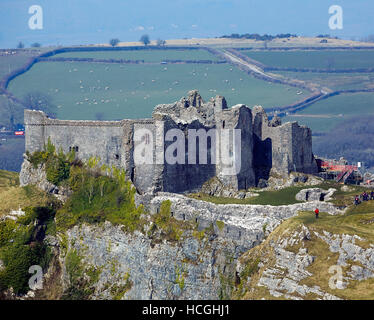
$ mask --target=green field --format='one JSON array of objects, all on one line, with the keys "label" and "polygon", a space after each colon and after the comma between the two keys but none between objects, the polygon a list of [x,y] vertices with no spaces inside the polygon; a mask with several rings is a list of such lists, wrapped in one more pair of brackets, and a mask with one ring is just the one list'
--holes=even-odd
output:
[{"label": "green field", "polygon": [[243,50],[241,52],[249,57],[262,63],[268,66],[286,68],[297,68],[334,69],[366,68],[374,68],[374,50],[345,51],[331,50],[326,50],[304,51],[300,50],[290,51],[249,51]]},{"label": "green field", "polygon": [[32,53],[24,53],[17,54],[11,55],[1,55],[0,58],[0,78],[4,78],[3,77],[16,69],[20,68],[27,63],[28,60],[34,56],[36,55]]},{"label": "green field", "polygon": [[160,62],[164,60],[210,60],[215,61],[220,60],[219,58],[207,51],[202,49],[192,50],[165,50],[159,49],[157,50],[140,50],[108,51],[97,51],[75,52],[67,52],[58,54],[52,57],[61,58],[59,57],[68,58],[85,58],[104,59],[108,59],[139,60],[143,60],[146,62]]},{"label": "green field", "polygon": [[340,90],[346,90],[374,88],[374,73],[327,73],[305,72],[289,72],[277,71],[276,73],[288,78],[296,79],[315,83],[320,85],[323,87],[327,87],[335,91]]},{"label": "green field", "polygon": [[320,101],[297,113],[299,116],[293,116],[291,115],[282,119],[284,122],[289,121],[297,121],[301,124],[306,125],[316,132],[323,132],[331,129],[341,121],[351,117],[369,114],[374,114],[374,93],[357,93],[353,94],[343,94],[326,99]]},{"label": "green field", "polygon": [[187,91],[197,88],[206,100],[219,94],[225,96],[229,105],[243,103],[249,106],[260,105],[266,108],[286,105],[301,99],[309,93],[297,94],[299,89],[258,80],[229,65],[176,64],[170,65],[132,65],[68,62],[42,62],[34,65],[31,70],[13,80],[9,86],[9,91],[21,98],[28,93],[39,92],[49,97],[58,118],[65,119],[94,119],[98,118],[106,120],[113,119],[150,117],[155,105],[163,103],[171,103],[186,95]]}]

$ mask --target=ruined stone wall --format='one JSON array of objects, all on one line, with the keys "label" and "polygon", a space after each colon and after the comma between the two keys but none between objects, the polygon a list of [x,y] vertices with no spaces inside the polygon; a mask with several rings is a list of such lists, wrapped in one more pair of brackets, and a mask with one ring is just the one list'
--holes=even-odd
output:
[{"label": "ruined stone wall", "polygon": [[[185,141],[185,149],[184,164],[175,163],[175,164],[165,162],[162,174],[162,190],[166,192],[176,192],[195,191],[199,190],[206,181],[215,176],[216,172],[216,167],[215,163],[212,164],[211,150],[212,142],[209,137],[207,140],[207,149],[203,150],[199,150],[200,143],[199,139],[196,139],[189,135],[189,129],[193,129],[197,130],[202,129],[207,132],[210,128],[205,127],[204,125],[197,121],[187,125],[185,124],[175,122],[171,119],[166,118],[164,124],[164,136],[170,129],[179,129],[184,133]],[[165,141],[164,148],[165,156],[168,148],[173,148],[176,142],[175,141]],[[196,157],[194,157],[196,164],[190,163],[189,154],[192,158],[193,153],[191,147],[193,143],[196,147]],[[200,162],[200,153],[207,153],[207,160],[205,164]]]},{"label": "ruined stone wall", "polygon": [[304,126],[300,126],[295,122],[281,123],[279,118],[275,118],[269,121],[267,116],[262,107],[256,107],[252,109],[253,115],[253,125],[255,145],[254,146],[254,152],[255,158],[254,165],[256,173],[256,180],[268,178],[271,171],[282,175],[287,175],[292,171],[307,173],[313,174],[317,172],[317,166],[312,151],[312,137],[311,130]]},{"label": "ruined stone wall", "polygon": [[25,110],[26,146],[27,151],[32,152],[43,149],[48,142],[48,138],[55,145],[57,149],[61,149],[66,153],[75,148],[78,157],[83,160],[86,160],[93,156],[99,157],[102,164],[120,166],[124,158],[122,145],[123,141],[123,121],[74,121],[50,119],[42,112],[36,111]]},{"label": "ruined stone wall", "polygon": [[240,139],[239,150],[235,150],[232,137],[230,140],[230,153],[235,154],[239,159],[240,164],[236,171],[236,174],[227,174],[227,164],[221,161],[223,154],[220,154],[217,163],[217,177],[227,186],[236,190],[247,189],[250,187],[255,186],[255,174],[253,166],[253,141],[252,118],[251,110],[246,105],[237,105],[216,115],[220,147],[216,149],[225,152],[220,129],[236,129],[240,130]]},{"label": "ruined stone wall", "polygon": [[312,134],[311,129],[304,126],[300,126],[294,122],[292,124],[292,156],[294,167],[292,170],[298,172],[302,172],[312,174],[316,174],[318,171],[318,167],[312,151]]},{"label": "ruined stone wall", "polygon": [[[43,149],[49,139],[57,148],[61,148],[66,153],[74,149],[79,159],[86,160],[93,156],[100,158],[100,164],[120,167],[126,170],[127,178],[131,180],[141,193],[162,191],[179,193],[199,190],[206,181],[217,176],[226,187],[234,190],[247,189],[258,184],[261,179],[268,179],[271,171],[286,176],[292,171],[308,173],[317,173],[317,167],[312,151],[312,143],[311,130],[294,122],[283,124],[277,116],[270,121],[262,107],[255,107],[251,109],[244,105],[236,105],[228,110],[226,101],[223,97],[217,96],[206,103],[195,89],[189,93],[188,97],[172,104],[159,105],[155,109],[152,119],[112,121],[75,121],[50,119],[41,111],[25,110],[26,150],[32,152]],[[226,148],[221,142],[223,129],[240,129],[240,149],[234,150],[232,136],[228,140]],[[147,163],[140,163],[134,160],[135,153],[144,142],[152,152],[147,158]],[[236,157],[240,167],[229,174],[226,168],[233,165],[222,162],[223,151],[231,158]],[[183,154],[183,160],[176,163],[165,161],[165,156],[173,146],[176,154]],[[206,134],[211,129],[216,130],[214,137],[191,138],[190,129],[201,130]],[[167,141],[166,136],[170,129],[178,129],[181,137]],[[136,138],[136,132],[143,129],[148,130],[146,134]],[[207,163],[200,162],[201,154],[207,154]],[[193,163],[190,157],[193,152],[192,145],[196,150],[196,157]],[[176,144],[182,138],[182,150]],[[206,139],[206,146],[202,145],[200,139]]]}]

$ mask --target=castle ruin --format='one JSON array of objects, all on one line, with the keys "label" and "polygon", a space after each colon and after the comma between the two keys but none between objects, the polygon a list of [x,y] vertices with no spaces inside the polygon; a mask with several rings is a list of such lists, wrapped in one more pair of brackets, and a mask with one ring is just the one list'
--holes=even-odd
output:
[{"label": "castle ruin", "polygon": [[[156,106],[151,119],[111,121],[77,121],[50,119],[41,111],[25,110],[26,152],[42,151],[49,138],[56,147],[66,152],[74,150],[79,159],[86,160],[93,156],[100,158],[101,164],[120,167],[126,170],[127,178],[131,180],[140,193],[159,191],[181,193],[199,190],[204,183],[213,177],[217,177],[227,187],[236,190],[246,189],[257,185],[261,179],[266,180],[272,172],[286,177],[291,171],[313,174],[319,172],[312,151],[312,139],[311,130],[294,122],[282,124],[279,118],[275,116],[270,122],[262,107],[257,106],[251,109],[241,104],[228,108],[224,97],[217,96],[205,103],[196,90],[189,92],[188,96],[175,103]],[[231,175],[224,174],[224,169],[221,163],[212,161],[214,148],[211,137],[206,136],[207,163],[200,163],[201,136],[189,136],[191,129],[208,131],[212,128],[219,132],[225,129],[239,129],[241,133],[239,158],[241,165],[239,171]],[[175,142],[164,137],[170,129],[177,129],[184,134],[187,140],[183,163],[170,164],[158,159],[159,155],[164,155],[167,148]],[[137,163],[134,159],[134,151],[139,143],[151,144],[153,152],[149,163]],[[136,140],[135,133],[140,129],[149,133],[140,140]],[[197,150],[196,163],[190,162],[191,147]],[[236,151],[229,148],[231,153]]]}]

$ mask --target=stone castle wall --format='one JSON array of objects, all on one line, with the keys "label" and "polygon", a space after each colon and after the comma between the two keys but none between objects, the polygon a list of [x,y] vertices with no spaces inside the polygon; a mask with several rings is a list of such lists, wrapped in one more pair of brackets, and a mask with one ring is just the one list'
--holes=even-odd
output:
[{"label": "stone castle wall", "polygon": [[[294,122],[283,124],[276,117],[270,122],[261,106],[251,109],[244,105],[236,105],[228,110],[225,98],[218,96],[205,103],[197,91],[191,91],[188,97],[172,104],[160,105],[155,108],[152,119],[112,121],[75,121],[50,119],[41,111],[25,110],[26,150],[31,153],[38,150],[42,150],[49,140],[58,148],[62,148],[65,153],[74,150],[80,159],[86,160],[93,156],[100,158],[100,164],[120,167],[126,170],[127,178],[131,180],[140,192],[160,191],[173,192],[197,191],[209,179],[216,176],[228,187],[235,190],[245,189],[257,185],[261,179],[267,179],[272,171],[285,176],[292,171],[308,173],[317,173],[317,167],[312,151],[312,143],[311,130]],[[226,174],[225,165],[220,161],[222,154],[216,154],[215,160],[212,164],[213,150],[221,141],[221,132],[225,129],[240,129],[241,143],[239,152],[235,151],[235,155],[240,161],[240,169],[236,173]],[[171,129],[179,129],[185,138],[184,163],[171,164],[159,161],[158,156],[163,156],[170,147],[175,147],[175,139],[165,139],[165,135]],[[152,163],[144,164],[134,163],[134,151],[139,143],[145,143],[145,136],[138,140],[133,135],[139,129],[148,129],[147,144],[152,144]],[[207,133],[211,128],[216,130],[215,140],[208,138],[205,150],[200,150],[200,141],[189,135],[189,129],[202,129]],[[202,165],[199,161],[201,151],[208,154],[208,163]],[[190,157],[194,145],[196,149],[196,163],[191,163]],[[232,152],[234,146],[227,146]]]}]

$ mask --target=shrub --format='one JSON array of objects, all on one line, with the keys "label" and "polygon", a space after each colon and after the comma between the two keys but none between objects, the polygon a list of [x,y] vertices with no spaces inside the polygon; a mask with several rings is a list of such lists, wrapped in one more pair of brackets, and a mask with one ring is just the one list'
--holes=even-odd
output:
[{"label": "shrub", "polygon": [[47,223],[47,231],[54,226],[54,209],[51,207],[38,207],[34,208],[30,207],[25,209],[25,215],[21,217],[16,221],[11,220],[7,220],[0,222],[0,258],[3,262],[5,267],[0,273],[0,291],[12,287],[16,294],[26,293],[29,289],[28,282],[31,276],[28,271],[32,265],[40,265],[44,271],[46,269],[51,258],[51,250],[42,242],[37,241],[37,230],[42,223]]},{"label": "shrub", "polygon": [[69,179],[69,185],[74,192],[65,205],[58,213],[56,217],[58,228],[64,230],[80,223],[88,223],[93,224],[102,222],[107,220],[114,224],[123,225],[124,230],[131,232],[137,229],[141,229],[144,223],[140,216],[145,212],[142,206],[136,207],[134,197],[136,190],[132,187],[130,182],[125,180],[125,174],[123,170],[113,169],[113,177],[105,176],[100,175],[94,168],[78,167],[72,167]]},{"label": "shrub", "polygon": [[65,155],[61,149],[56,154],[56,148],[52,143],[50,139],[48,139],[48,143],[44,147],[44,151],[37,151],[31,154],[27,151],[26,153],[28,160],[33,166],[36,169],[39,165],[44,164],[45,166],[47,180],[57,186],[61,184],[65,180],[69,178],[71,166],[74,164],[79,164],[75,158],[75,153],[76,152],[72,151]]},{"label": "shrub", "polygon": [[1,258],[4,262],[5,268],[0,274],[0,282],[3,288],[8,288],[12,287],[16,294],[26,293],[29,290],[28,281],[31,276],[28,271],[32,265],[40,265],[43,269],[48,265],[50,257],[49,249],[44,245],[40,243],[37,243],[32,246],[28,245],[14,244],[2,248],[1,254]]}]

